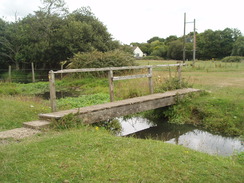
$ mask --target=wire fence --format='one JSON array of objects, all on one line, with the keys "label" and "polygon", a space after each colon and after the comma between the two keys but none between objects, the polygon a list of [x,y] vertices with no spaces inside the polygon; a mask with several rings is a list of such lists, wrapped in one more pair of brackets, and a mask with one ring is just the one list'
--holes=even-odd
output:
[{"label": "wire fence", "polygon": [[17,69],[11,66],[8,66],[8,68],[0,68],[0,82],[8,82],[25,83],[38,82],[45,81],[49,81],[48,76],[48,74],[50,70],[60,70],[60,68],[41,69],[35,67],[33,63],[31,63],[31,68],[23,69]]}]

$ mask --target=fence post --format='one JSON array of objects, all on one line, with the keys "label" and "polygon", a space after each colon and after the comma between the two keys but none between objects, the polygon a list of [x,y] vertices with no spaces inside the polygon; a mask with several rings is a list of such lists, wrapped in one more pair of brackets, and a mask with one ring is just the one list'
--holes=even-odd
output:
[{"label": "fence post", "polygon": [[113,102],[114,100],[114,91],[113,76],[113,70],[109,70],[108,73],[109,87],[110,98],[110,102]]},{"label": "fence post", "polygon": [[[61,70],[63,70],[63,63],[61,63]],[[61,79],[63,79],[63,73],[61,73]]]},{"label": "fence post", "polygon": [[51,70],[49,73],[49,82],[50,94],[50,98],[51,108],[52,112],[56,112],[57,110],[56,101],[56,97],[55,82],[55,76],[53,71]]},{"label": "fence post", "polygon": [[168,67],[169,71],[169,75],[170,79],[172,78],[171,71],[171,67],[170,66]]},{"label": "fence post", "polygon": [[179,83],[180,88],[182,83],[181,70],[181,65],[180,63],[177,67],[178,78],[179,82]]},{"label": "fence post", "polygon": [[153,86],[152,73],[152,67],[149,67],[148,70],[148,74],[151,76],[148,77],[149,83],[149,90],[150,94],[153,94]]},{"label": "fence post", "polygon": [[32,74],[32,80],[33,84],[35,81],[35,77],[34,64],[35,63],[31,62]]},{"label": "fence post", "polygon": [[9,65],[9,70],[8,71],[9,77],[8,78],[9,82],[12,82],[11,71],[11,65]]}]

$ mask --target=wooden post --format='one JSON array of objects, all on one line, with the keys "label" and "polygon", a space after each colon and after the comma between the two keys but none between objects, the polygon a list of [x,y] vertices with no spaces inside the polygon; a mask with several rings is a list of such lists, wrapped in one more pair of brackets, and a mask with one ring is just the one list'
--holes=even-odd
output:
[{"label": "wooden post", "polygon": [[55,76],[53,71],[51,70],[49,73],[49,82],[50,94],[50,98],[51,108],[52,112],[56,112],[57,110],[56,101],[56,97],[55,82]]},{"label": "wooden post", "polygon": [[152,73],[152,67],[149,67],[148,69],[148,73],[150,76],[149,78],[148,76],[149,84],[149,90],[150,94],[153,94],[153,86]]},{"label": "wooden post", "polygon": [[180,88],[181,86],[181,82],[182,78],[181,77],[181,65],[178,65],[177,68],[178,77]]},{"label": "wooden post", "polygon": [[34,64],[35,63],[31,62],[32,74],[32,80],[33,84],[35,81],[35,77]]},{"label": "wooden post", "polygon": [[168,67],[169,71],[169,75],[170,79],[172,78],[171,71],[171,67],[170,66]]},{"label": "wooden post", "polygon": [[8,78],[9,82],[12,82],[11,73],[11,65],[9,65],[9,71],[8,69],[9,77]]},{"label": "wooden post", "polygon": [[[63,64],[61,64],[61,70],[63,70]],[[63,73],[61,73],[61,79],[63,79]]]},{"label": "wooden post", "polygon": [[113,102],[114,100],[114,91],[113,76],[113,70],[109,70],[108,73],[109,87],[110,98],[110,102]]}]

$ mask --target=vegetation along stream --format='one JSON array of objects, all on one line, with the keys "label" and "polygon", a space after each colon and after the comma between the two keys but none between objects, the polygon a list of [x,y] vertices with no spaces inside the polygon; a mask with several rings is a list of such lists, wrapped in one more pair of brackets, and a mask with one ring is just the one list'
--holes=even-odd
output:
[{"label": "vegetation along stream", "polygon": [[214,155],[229,156],[235,153],[242,152],[244,151],[244,143],[241,139],[233,137],[225,137],[221,135],[216,135],[200,129],[195,127],[191,125],[182,125],[166,123],[162,123],[159,125],[155,125],[155,123],[145,118],[139,117],[133,117],[128,119],[118,118],[122,126],[122,131],[119,136],[132,136],[136,138],[140,138],[144,139],[148,138],[157,140],[161,140],[167,143],[177,144],[199,151]]}]

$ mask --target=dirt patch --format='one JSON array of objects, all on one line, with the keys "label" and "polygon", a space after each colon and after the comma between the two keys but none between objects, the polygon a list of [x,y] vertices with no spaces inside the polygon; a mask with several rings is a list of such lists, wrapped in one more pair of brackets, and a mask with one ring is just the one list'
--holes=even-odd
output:
[{"label": "dirt patch", "polygon": [[17,128],[15,129],[9,130],[0,132],[0,139],[2,142],[7,141],[9,141],[5,139],[16,139],[14,140],[22,139],[27,137],[32,136],[36,134],[41,133],[41,131],[40,130],[36,130],[28,128]]}]

